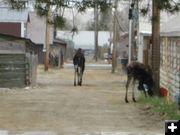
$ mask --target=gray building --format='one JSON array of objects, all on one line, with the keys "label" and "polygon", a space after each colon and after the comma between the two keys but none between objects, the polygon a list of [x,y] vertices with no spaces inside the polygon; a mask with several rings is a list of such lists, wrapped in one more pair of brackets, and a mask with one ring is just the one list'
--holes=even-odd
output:
[{"label": "gray building", "polygon": [[[44,47],[45,49],[46,37],[46,19],[47,18],[38,16],[36,12],[29,12],[29,20],[27,24],[27,37],[31,39],[31,40],[37,44],[41,44],[45,46]],[[50,44],[54,43],[53,42],[53,29],[51,26],[50,33]]]},{"label": "gray building", "polygon": [[[31,39],[35,44],[36,42],[36,47],[38,54],[38,60],[39,64],[43,64],[44,62],[44,53],[46,46],[46,19],[47,18],[38,16],[36,12],[29,12],[29,20],[27,24],[27,38]],[[51,26],[50,33],[50,44],[53,44],[53,29]]]}]

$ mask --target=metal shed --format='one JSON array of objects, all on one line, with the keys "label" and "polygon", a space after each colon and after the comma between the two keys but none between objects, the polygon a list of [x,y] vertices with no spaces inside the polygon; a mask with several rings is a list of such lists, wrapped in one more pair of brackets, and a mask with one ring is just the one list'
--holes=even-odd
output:
[{"label": "metal shed", "polygon": [[36,75],[38,59],[37,58],[37,54],[35,49],[35,45],[31,40],[24,38],[16,37],[8,35],[0,34],[0,87],[7,87],[9,88],[14,87],[18,87],[33,86],[36,84],[36,80],[37,74]]}]

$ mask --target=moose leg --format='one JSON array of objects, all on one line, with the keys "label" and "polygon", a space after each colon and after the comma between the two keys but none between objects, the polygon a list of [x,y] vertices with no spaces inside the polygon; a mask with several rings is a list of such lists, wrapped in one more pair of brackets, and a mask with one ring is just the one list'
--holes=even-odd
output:
[{"label": "moose leg", "polygon": [[79,84],[81,87],[82,83],[82,79],[83,73],[81,69],[80,74],[80,84]]},{"label": "moose leg", "polygon": [[76,86],[76,80],[77,68],[75,66],[74,71],[74,86]]},{"label": "moose leg", "polygon": [[135,92],[134,94],[135,89],[135,85],[136,81],[134,78],[133,82],[132,95],[132,99],[135,103],[136,102],[135,97]]},{"label": "moose leg", "polygon": [[74,74],[74,86],[76,86],[76,71]]},{"label": "moose leg", "polygon": [[78,68],[78,85],[80,85],[80,76],[81,72],[80,74],[81,71],[79,66]]},{"label": "moose leg", "polygon": [[131,77],[129,75],[128,77],[126,85],[126,89],[125,100],[126,103],[130,102],[128,100],[128,88],[131,81]]},{"label": "moose leg", "polygon": [[145,90],[143,90],[143,91],[145,95],[146,98],[147,96],[147,94]]},{"label": "moose leg", "polygon": [[82,84],[82,73],[80,73],[80,87]]}]

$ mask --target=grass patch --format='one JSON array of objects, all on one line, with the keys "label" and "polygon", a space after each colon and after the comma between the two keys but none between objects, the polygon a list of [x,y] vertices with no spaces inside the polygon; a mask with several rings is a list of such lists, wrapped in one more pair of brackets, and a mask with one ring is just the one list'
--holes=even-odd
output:
[{"label": "grass patch", "polygon": [[146,105],[151,106],[151,111],[155,112],[156,113],[160,113],[164,115],[166,119],[175,119],[179,120],[180,118],[180,111],[178,110],[178,106],[175,102],[169,101],[168,103],[167,99],[159,97],[149,97],[147,98],[143,96],[140,96],[140,100],[139,98],[140,103]]}]

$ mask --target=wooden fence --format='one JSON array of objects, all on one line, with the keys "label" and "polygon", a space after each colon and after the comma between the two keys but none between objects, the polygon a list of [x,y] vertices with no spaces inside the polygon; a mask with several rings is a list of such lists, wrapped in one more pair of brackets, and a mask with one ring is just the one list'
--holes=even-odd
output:
[{"label": "wooden fence", "polygon": [[161,56],[160,67],[161,65],[160,72],[160,83],[161,87],[162,87],[168,90],[170,95],[174,97],[175,96],[180,92],[180,38],[174,37],[163,37],[161,43]]}]

